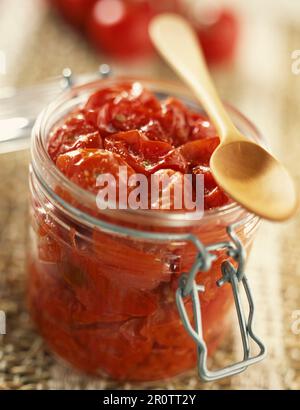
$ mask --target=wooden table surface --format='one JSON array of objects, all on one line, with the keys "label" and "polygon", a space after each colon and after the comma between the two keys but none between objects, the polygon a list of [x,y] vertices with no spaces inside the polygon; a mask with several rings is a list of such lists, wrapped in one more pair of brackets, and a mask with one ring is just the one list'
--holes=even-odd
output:
[{"label": "wooden table surface", "polygon": [[[299,216],[287,223],[279,225],[264,222],[254,246],[247,269],[254,292],[257,308],[256,329],[267,345],[269,353],[265,361],[241,375],[215,383],[202,385],[198,380],[195,372],[169,381],[136,386],[125,384],[120,385],[108,380],[95,380],[80,375],[54,360],[32,327],[25,308],[25,245],[27,237],[27,181],[28,151],[0,155],[0,310],[7,313],[7,334],[0,337],[0,389],[106,388],[111,387],[123,388],[142,387],[217,389],[300,389],[300,323],[296,320],[300,312],[300,221]],[[292,172],[298,185],[300,181],[299,157],[300,153],[300,76],[292,73],[292,52],[300,47],[300,4],[291,0],[265,0],[263,5],[257,0],[246,5],[244,1],[235,0],[230,2],[238,11],[242,24],[242,33],[237,59],[232,65],[214,70],[214,75],[222,95],[253,120],[268,140],[270,147]],[[20,7],[20,0],[1,0],[0,4],[0,93],[7,92],[9,86],[21,86],[35,84],[60,73],[63,67],[69,66],[77,73],[95,71],[101,62],[111,62],[105,57],[97,55],[83,39],[57,18],[42,0],[28,0]],[[160,62],[156,61],[124,66],[114,64],[115,72],[169,77],[173,74]],[[227,344],[216,354],[216,363],[221,365],[230,357],[234,358],[238,351],[238,340],[234,328],[232,336],[228,335]],[[6,59],[4,71],[1,59],[5,54]]]}]

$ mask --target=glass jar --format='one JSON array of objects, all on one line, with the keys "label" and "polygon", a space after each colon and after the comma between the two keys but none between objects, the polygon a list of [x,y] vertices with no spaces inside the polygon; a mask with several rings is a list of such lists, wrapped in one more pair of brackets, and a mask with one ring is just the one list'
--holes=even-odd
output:
[{"label": "glass jar", "polygon": [[[71,88],[52,104],[39,116],[33,131],[30,177],[31,197],[31,228],[29,260],[29,305],[32,316],[41,334],[54,352],[73,366],[87,373],[98,375],[105,374],[115,379],[136,381],[153,380],[174,376],[196,366],[197,352],[195,342],[185,329],[176,305],[176,293],[182,273],[190,271],[199,252],[194,241],[200,240],[204,246],[228,240],[227,227],[238,222],[239,226],[236,232],[246,250],[249,250],[260,220],[235,203],[206,212],[203,218],[198,221],[191,220],[188,213],[122,210],[98,211],[95,196],[69,181],[56,167],[47,154],[47,140],[52,127],[69,112],[85,101],[92,92],[125,80],[108,78]],[[213,353],[225,333],[228,315],[233,304],[231,288],[228,284],[219,288],[216,284],[221,275],[221,265],[226,261],[234,261],[223,248],[213,250],[214,260],[208,270],[197,273],[195,281],[206,289],[200,296],[204,336],[209,355]],[[201,110],[187,91],[175,83],[138,79],[161,99],[171,95],[180,99],[195,109]],[[256,129],[246,118],[233,108],[228,106],[231,116],[243,133],[258,141],[260,137]],[[182,299],[188,319],[193,323],[194,306],[191,296]]]}]

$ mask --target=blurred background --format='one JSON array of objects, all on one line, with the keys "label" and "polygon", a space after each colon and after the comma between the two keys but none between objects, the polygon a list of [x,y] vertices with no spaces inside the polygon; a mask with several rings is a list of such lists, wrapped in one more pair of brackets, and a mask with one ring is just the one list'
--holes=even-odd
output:
[{"label": "blurred background", "polygon": [[[163,11],[174,11],[186,16],[194,26],[221,95],[238,108],[256,124],[268,141],[269,146],[291,171],[298,185],[300,181],[299,155],[300,150],[300,3],[295,0],[254,0],[247,2],[240,0],[55,0],[0,0],[0,289],[0,310],[7,314],[7,334],[0,336],[0,389],[102,388],[111,387],[128,388],[141,386],[123,385],[104,380],[91,380],[67,369],[52,358],[33,329],[25,308],[25,246],[27,238],[27,172],[29,157],[26,140],[30,133],[25,126],[20,152],[15,149],[19,146],[7,144],[10,134],[7,119],[26,115],[33,117],[53,95],[43,87],[35,87],[59,76],[65,67],[70,67],[74,74],[96,73],[100,64],[109,63],[115,73],[170,78],[174,76],[153,51],[147,33],[147,26],[153,15]],[[256,329],[268,346],[269,354],[264,362],[231,379],[204,385],[199,382],[195,372],[170,381],[149,385],[143,387],[219,389],[300,389],[300,268],[298,263],[300,255],[300,216],[287,223],[280,225],[263,222],[248,265],[248,272],[253,288],[257,308]],[[225,345],[216,355],[215,363],[220,366],[236,357],[238,350],[237,335],[234,327]],[[25,87],[20,98],[15,98],[17,90]]]}]

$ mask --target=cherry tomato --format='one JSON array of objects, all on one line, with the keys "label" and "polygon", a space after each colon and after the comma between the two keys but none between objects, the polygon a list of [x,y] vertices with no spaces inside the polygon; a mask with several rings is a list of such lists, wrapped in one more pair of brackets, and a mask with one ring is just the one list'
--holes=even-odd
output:
[{"label": "cherry tomato", "polygon": [[194,140],[199,139],[216,137],[217,135],[215,128],[206,116],[196,113],[190,113],[188,121],[191,129],[190,131],[189,140]]},{"label": "cherry tomato", "polygon": [[186,169],[186,164],[183,156],[168,143],[160,141],[149,141],[140,131],[134,130],[136,131],[130,131],[118,133],[108,137],[106,137],[104,144],[105,149],[116,153],[123,157],[126,161],[136,172],[140,172],[147,175],[163,168],[170,168],[184,172]]},{"label": "cherry tomato", "polygon": [[188,141],[188,139],[190,132],[190,128],[187,110],[182,103],[178,100],[174,98],[170,98],[162,103],[162,107],[161,114],[158,118],[161,125],[166,135],[167,135],[172,139],[172,143],[174,146],[178,146]]},{"label": "cherry tomato", "polygon": [[109,87],[103,88],[91,95],[85,105],[85,109],[90,110],[95,110],[99,109],[106,103],[114,101],[118,97],[124,96],[129,94],[132,89],[132,83],[124,83],[121,85],[117,85]]},{"label": "cherry tomato", "polygon": [[225,193],[218,187],[218,186],[204,196],[204,203],[205,209],[211,209],[219,207],[225,205],[229,202],[229,199]]},{"label": "cherry tomato", "polygon": [[217,185],[215,181],[211,172],[210,167],[203,165],[196,165],[198,166],[194,167],[192,171],[193,175],[197,175],[200,174],[204,175],[204,183],[205,189],[206,191],[210,191],[216,187]]},{"label": "cherry tomato", "polygon": [[59,239],[61,235],[61,231],[59,226],[50,215],[46,212],[44,208],[36,204],[36,208],[34,210],[34,217],[37,222],[37,227],[34,226],[37,236],[37,240],[38,256],[41,261],[45,262],[60,263],[62,256],[62,247]]},{"label": "cherry tomato", "polygon": [[153,49],[148,33],[148,24],[153,16],[153,12],[148,2],[141,1],[141,2],[114,0],[98,0],[94,6],[87,24],[87,32],[89,37],[96,48],[116,58],[129,59],[133,57],[139,57],[148,55],[152,53]]},{"label": "cherry tomato", "polygon": [[50,135],[48,146],[48,152],[53,161],[56,162],[58,156],[72,150],[75,150],[79,148],[103,148],[102,140],[99,131],[93,123],[92,114],[89,110],[85,112],[81,111],[70,115],[66,120],[64,124],[56,128]]},{"label": "cherry tomato", "polygon": [[152,346],[150,340],[141,335],[140,329],[143,325],[143,319],[137,318],[132,319],[111,325],[112,324],[100,324],[95,327],[81,329],[77,331],[75,336],[79,346],[84,346],[93,358],[93,368],[98,367],[112,377],[119,379],[134,380],[135,369],[140,367],[143,362],[151,353]]},{"label": "cherry tomato", "polygon": [[[115,236],[108,235],[102,232],[96,230],[93,234],[93,250],[97,259],[103,262],[97,266],[103,276],[107,276],[120,284],[120,286],[130,287],[134,289],[139,289],[148,290],[155,289],[160,283],[170,281],[171,275],[168,264],[159,255],[166,251],[162,245],[153,246],[152,243],[144,247],[139,246],[139,242],[134,242]],[[108,265],[111,269],[105,269]]]},{"label": "cherry tomato", "polygon": [[49,0],[61,13],[66,20],[77,27],[82,28],[85,24],[87,18],[96,0]]},{"label": "cherry tomato", "polygon": [[125,131],[135,129],[141,129],[150,122],[154,114],[160,110],[160,103],[151,92],[145,90],[139,82],[125,83],[120,85],[102,89],[92,95],[89,99],[85,107],[86,110],[97,111],[97,125],[102,135],[112,134],[118,131]]},{"label": "cherry tomato", "polygon": [[236,15],[229,10],[223,9],[215,15],[209,17],[214,21],[211,23],[205,24],[199,24],[197,29],[199,40],[202,46],[204,54],[208,62],[213,64],[222,63],[228,61],[233,57],[237,44],[239,32],[239,24]]},{"label": "cherry tomato", "polygon": [[209,165],[210,158],[213,152],[219,144],[219,137],[214,137],[216,138],[203,139],[192,141],[185,144],[179,147],[178,149],[183,156],[186,160],[188,162],[189,166],[193,168],[198,165]]},{"label": "cherry tomato", "polygon": [[185,181],[183,173],[169,169],[160,169],[152,175],[158,179],[157,181],[164,181],[161,183],[159,183],[159,190],[158,194],[156,198],[151,197],[151,208],[160,210],[164,211],[172,211],[177,210],[181,211],[185,209],[184,194],[184,189],[187,190],[189,189],[192,194],[192,184],[188,181]]},{"label": "cherry tomato", "polygon": [[[97,321],[106,322],[113,322],[127,319],[131,317],[142,317],[151,314],[157,308],[157,296],[155,293],[133,288],[120,283],[117,279],[108,275],[107,272],[103,273],[103,267],[99,266],[99,261],[93,260],[89,257],[81,257],[81,270],[85,273],[86,283],[78,287],[76,283],[71,287],[77,298],[83,305],[87,311],[94,313],[94,317],[98,316]],[[142,304],[139,302],[143,300]]]},{"label": "cherry tomato", "polygon": [[[192,346],[191,340],[189,340],[186,333],[182,331],[183,327],[178,311],[175,304],[175,297],[176,289],[173,292],[173,301],[169,303],[165,301],[162,302],[158,309],[148,317],[146,322],[141,331],[142,335],[151,339],[157,344],[164,348],[179,347],[185,345]],[[192,304],[190,299],[185,299],[185,307],[190,318],[193,315]]]},{"label": "cherry tomato", "polygon": [[120,174],[120,167],[126,167],[128,177],[134,174],[134,170],[118,155],[102,149],[77,149],[79,150],[70,151],[59,156],[56,163],[58,168],[72,181],[85,189],[94,193],[98,193],[97,182],[97,177],[101,174],[110,174],[114,176],[117,184],[116,188],[118,193],[119,178],[123,178]]},{"label": "cherry tomato", "polygon": [[145,89],[141,83],[137,81],[132,82],[126,82],[101,89],[90,96],[85,106],[85,110],[95,110],[99,109],[106,103],[112,103],[116,105],[120,103],[125,101],[138,103],[143,106],[145,110],[155,111],[160,109],[160,104],[156,97],[149,90]]},{"label": "cherry tomato", "polygon": [[150,119],[148,123],[142,126],[140,129],[142,132],[149,140],[166,142],[172,145],[173,141],[173,140],[171,135],[165,133],[161,124],[158,119]]},{"label": "cherry tomato", "polygon": [[133,129],[139,129],[149,122],[150,115],[149,111],[144,108],[140,103],[141,102],[127,100],[123,100],[116,104],[110,104],[108,103],[102,106],[103,107],[99,110],[98,119],[98,124],[100,131],[103,135],[115,133],[119,131],[129,131]]},{"label": "cherry tomato", "polygon": [[72,291],[60,277],[57,264],[41,264],[37,267],[32,267],[32,276],[30,284],[30,291],[33,297],[40,306],[47,306],[47,316],[52,320],[64,325],[73,322],[73,315],[76,315],[85,310],[80,302],[76,299]]}]

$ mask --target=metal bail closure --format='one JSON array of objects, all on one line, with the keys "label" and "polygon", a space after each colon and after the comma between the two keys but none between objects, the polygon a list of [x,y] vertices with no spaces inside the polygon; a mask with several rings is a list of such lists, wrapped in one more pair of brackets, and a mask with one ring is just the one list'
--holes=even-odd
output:
[{"label": "metal bail closure", "polygon": [[[243,246],[234,229],[243,222],[239,222],[226,228],[230,240],[226,242],[222,242],[211,245],[205,247],[196,237],[191,237],[190,239],[196,247],[198,252],[196,259],[189,273],[182,275],[176,294],[176,301],[178,310],[185,329],[194,340],[197,346],[198,358],[198,369],[199,377],[206,381],[212,381],[237,374],[246,370],[248,366],[252,365],[262,360],[266,354],[266,349],[264,345],[254,333],[252,327],[254,312],[254,303],[248,281],[244,273],[245,253]],[[213,261],[217,258],[212,252],[221,249],[226,250],[228,255],[232,257],[237,263],[237,267],[234,267],[232,263],[228,261],[223,262],[221,267],[222,277],[217,281],[216,286],[220,287],[227,283],[231,284],[238,320],[243,348],[243,360],[219,370],[211,371],[207,369],[207,348],[203,333],[201,307],[199,292],[205,292],[205,287],[196,283],[195,279],[198,272],[202,272],[209,271]],[[249,310],[247,319],[246,320],[242,305],[239,288],[241,282],[247,299]],[[193,308],[194,326],[192,325],[184,304],[185,297],[191,297]],[[251,341],[258,347],[259,351],[256,355],[251,355],[252,350],[250,345]]]}]

